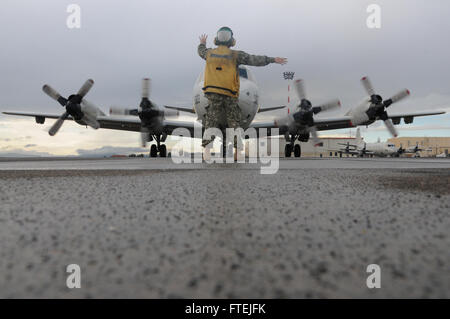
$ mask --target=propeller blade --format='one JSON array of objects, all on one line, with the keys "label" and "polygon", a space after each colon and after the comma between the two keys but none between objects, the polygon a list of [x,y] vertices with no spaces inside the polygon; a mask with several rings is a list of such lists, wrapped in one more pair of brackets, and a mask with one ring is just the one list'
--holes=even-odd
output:
[{"label": "propeller blade", "polygon": [[65,106],[68,100],[63,97],[55,90],[50,86],[46,84],[42,88],[45,93],[53,99],[60,103],[63,106]]},{"label": "propeller blade", "polygon": [[148,139],[149,141],[148,134],[150,133],[142,131],[141,132],[141,143],[142,147],[146,147],[147,145]]},{"label": "propeller blade", "polygon": [[299,98],[300,102],[302,99],[306,99],[305,91],[302,79],[298,79],[294,81],[294,88],[298,98]]},{"label": "propeller blade", "polygon": [[79,90],[77,94],[83,97],[87,94],[92,87],[94,83],[95,82],[91,79],[88,79]]},{"label": "propeller blade", "polygon": [[64,112],[57,120],[52,126],[49,131],[49,135],[52,136],[54,136],[58,131],[61,127],[64,121],[68,116],[69,114],[66,112]]},{"label": "propeller blade", "polygon": [[150,79],[148,78],[144,78],[142,81],[142,98],[146,98],[148,99],[150,95]]},{"label": "propeller blade", "polygon": [[393,103],[397,102],[410,95],[410,91],[407,89],[403,89],[405,90],[402,90],[393,96],[389,99],[384,101],[385,108],[386,107],[387,107]]},{"label": "propeller blade", "polygon": [[[340,100],[336,99],[323,104],[323,105],[316,107],[313,108],[319,111],[317,112],[318,111],[313,112],[316,114],[319,112],[330,110],[341,106]],[[319,108],[320,108],[320,110],[316,109]]]},{"label": "propeller blade", "polygon": [[366,112],[359,112],[355,114],[352,117],[351,123],[355,126],[359,125],[368,121],[369,121],[369,117]]},{"label": "propeller blade", "polygon": [[141,143],[142,147],[146,147],[148,142],[151,142],[153,139],[147,127],[143,126],[141,126],[140,135],[141,139]]},{"label": "propeller blade", "polygon": [[127,109],[119,107],[110,107],[110,115],[133,115],[137,116],[138,114],[138,110],[136,109]]},{"label": "propeller blade", "polygon": [[389,131],[390,133],[393,137],[397,137],[398,136],[397,131],[395,127],[390,119],[386,119],[385,121],[384,119],[384,123],[386,127]]},{"label": "propeller blade", "polygon": [[311,126],[310,128],[309,126],[309,130],[311,134],[311,137],[313,141],[314,145],[318,144],[320,143],[320,139],[318,137],[317,130],[315,126]]},{"label": "propeller blade", "polygon": [[364,87],[369,96],[371,96],[375,94],[375,92],[373,88],[372,84],[368,76],[366,76],[361,79],[362,84]]}]

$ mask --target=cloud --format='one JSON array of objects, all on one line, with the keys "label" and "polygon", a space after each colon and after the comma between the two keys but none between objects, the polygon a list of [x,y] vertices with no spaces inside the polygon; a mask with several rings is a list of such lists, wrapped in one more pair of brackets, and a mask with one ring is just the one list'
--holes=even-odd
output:
[{"label": "cloud", "polygon": [[18,148],[14,149],[9,149],[5,150],[5,149],[0,150],[0,157],[49,157],[54,156],[53,154],[46,152],[41,152],[32,150],[16,149]]},{"label": "cloud", "polygon": [[27,144],[23,147],[26,148],[28,148],[38,146],[35,144]]},{"label": "cloud", "polygon": [[128,155],[132,153],[146,153],[147,151],[146,149],[137,147],[120,147],[108,146],[104,146],[99,148],[93,149],[78,149],[77,151],[78,155],[86,157],[100,157],[116,155]]}]

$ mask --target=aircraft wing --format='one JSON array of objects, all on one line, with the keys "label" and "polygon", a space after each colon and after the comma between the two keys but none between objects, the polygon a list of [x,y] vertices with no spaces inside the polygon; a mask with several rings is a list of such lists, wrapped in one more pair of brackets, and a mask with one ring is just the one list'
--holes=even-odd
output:
[{"label": "aircraft wing", "polygon": [[[318,118],[314,120],[317,128],[317,130],[331,130],[343,128],[349,128],[354,126],[351,123],[351,117],[347,116],[339,116],[341,117],[327,118]],[[284,134],[287,130],[287,126],[279,125],[279,119],[273,119],[275,120],[261,121],[255,121],[250,124],[250,127],[257,129],[264,128],[270,129],[273,128],[278,128],[280,135]]]},{"label": "aircraft wing", "polygon": [[279,134],[282,135],[286,132],[287,128],[284,126],[278,126],[276,119],[272,120],[262,121],[253,121],[250,125],[249,127],[254,128],[256,129],[258,137],[259,137],[259,129],[264,129],[264,128],[268,129],[268,132],[266,133],[270,133],[270,129],[274,128],[272,129],[278,128],[279,130]]},{"label": "aircraft wing", "polygon": [[344,149],[337,150],[333,149],[329,149],[329,151],[342,153],[342,154],[359,155],[360,155],[360,151],[355,150],[351,150],[347,151]]},{"label": "aircraft wing", "polygon": [[314,121],[318,131],[325,130],[331,130],[345,128],[349,128],[354,127],[351,122],[351,117],[347,116],[342,116],[338,117],[320,118],[315,118]]},{"label": "aircraft wing", "polygon": [[[97,119],[100,125],[100,128],[122,130],[141,132],[141,122],[138,117],[130,116],[98,116]],[[164,119],[162,123],[164,132],[168,135],[171,135],[174,130],[178,128],[183,128],[187,129],[190,133],[193,138],[194,136],[194,128],[197,122],[193,121],[183,121],[168,119]],[[200,128],[201,128],[201,124],[197,124]]]},{"label": "aircraft wing", "polygon": [[[58,119],[61,115],[62,114],[57,115],[53,114],[35,113],[31,112],[12,112],[6,111],[8,112],[2,112],[3,114],[20,116],[35,117],[47,118],[54,119]],[[74,120],[70,116],[66,119],[69,120]]]},{"label": "aircraft wing", "polygon": [[284,106],[269,107],[265,108],[260,108],[258,109],[258,113],[266,112],[276,110],[285,108],[287,106],[282,105]]},{"label": "aircraft wing", "polygon": [[[130,116],[126,115],[116,116],[117,115],[105,116],[101,115],[97,116],[97,120],[100,125],[100,128],[109,129],[131,131],[141,132],[141,122],[138,116]],[[175,128],[186,128],[191,132],[191,136],[193,136],[194,130],[194,121],[190,122],[184,121],[169,120],[165,119],[163,122],[164,129],[169,136]],[[49,114],[45,113],[23,112],[8,112],[10,111],[2,113],[9,115],[32,117],[43,119],[58,119],[61,115]],[[66,120],[73,120],[72,116],[68,116]]]},{"label": "aircraft wing", "polygon": [[164,107],[168,109],[172,109],[184,112],[195,114],[195,110],[193,108],[181,107],[172,106],[164,105]]},{"label": "aircraft wing", "polygon": [[[183,128],[188,129],[192,137],[194,137],[194,129],[195,125],[196,125],[201,128],[202,128],[201,124],[194,121],[185,121],[171,120],[165,119],[163,122],[164,129],[167,134],[171,135],[173,131],[174,130],[178,128]],[[203,130],[202,133],[203,135]]]},{"label": "aircraft wing", "polygon": [[[100,125],[100,128],[122,130],[135,131],[139,132],[141,127],[140,121],[138,117],[124,116],[103,116],[101,115],[96,117]],[[36,120],[41,119],[58,119],[61,115],[50,114],[46,113],[22,112],[3,112],[4,114],[11,115],[31,117],[35,117]],[[68,116],[65,120],[73,120],[72,116]]]},{"label": "aircraft wing", "polygon": [[[314,122],[318,131],[339,129],[356,127],[351,123],[351,116],[345,116],[331,117],[319,117],[314,119]],[[393,120],[395,124],[399,123],[401,118],[412,118],[416,117],[436,115],[445,114],[445,111],[431,111],[427,112],[418,112],[404,113],[392,114],[388,116]],[[250,127],[259,128],[265,128],[269,129],[278,127],[280,130],[280,134],[284,134],[287,128],[277,124],[277,119],[275,119],[271,121],[261,122],[255,122],[250,125]]]},{"label": "aircraft wing", "polygon": [[132,131],[141,132],[141,122],[138,116],[117,116],[111,115],[113,116],[98,116],[97,119],[100,125],[100,128],[120,130]]},{"label": "aircraft wing", "polygon": [[437,111],[421,112],[401,113],[395,114],[389,114],[389,118],[393,120],[395,123],[396,119],[398,121],[402,118],[411,118],[424,116],[428,116],[445,114],[447,112],[438,110]]},{"label": "aircraft wing", "polygon": [[[318,130],[330,130],[355,127],[351,122],[351,116],[340,116],[342,117],[319,118],[315,118],[314,121]],[[406,113],[390,114],[389,118],[398,123],[403,118],[412,118],[416,117],[436,115],[445,114],[445,111],[431,111],[427,112],[416,112]]]}]

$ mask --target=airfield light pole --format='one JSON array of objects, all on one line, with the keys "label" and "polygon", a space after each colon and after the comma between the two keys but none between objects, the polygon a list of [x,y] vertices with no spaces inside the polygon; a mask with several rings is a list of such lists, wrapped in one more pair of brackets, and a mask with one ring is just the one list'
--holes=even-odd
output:
[{"label": "airfield light pole", "polygon": [[295,72],[287,71],[289,72],[283,72],[283,74],[284,80],[288,80],[288,113],[289,115],[290,98],[290,85],[292,80],[293,80]]}]

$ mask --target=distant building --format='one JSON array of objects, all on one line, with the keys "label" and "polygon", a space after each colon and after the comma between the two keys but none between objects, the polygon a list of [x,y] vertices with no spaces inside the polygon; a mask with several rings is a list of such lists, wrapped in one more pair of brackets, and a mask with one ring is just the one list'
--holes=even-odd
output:
[{"label": "distant building", "polygon": [[406,149],[415,147],[417,145],[424,150],[418,152],[421,157],[433,157],[440,154],[444,153],[448,154],[450,150],[450,137],[398,137],[389,139],[388,142],[395,144],[396,148],[401,146]]}]

